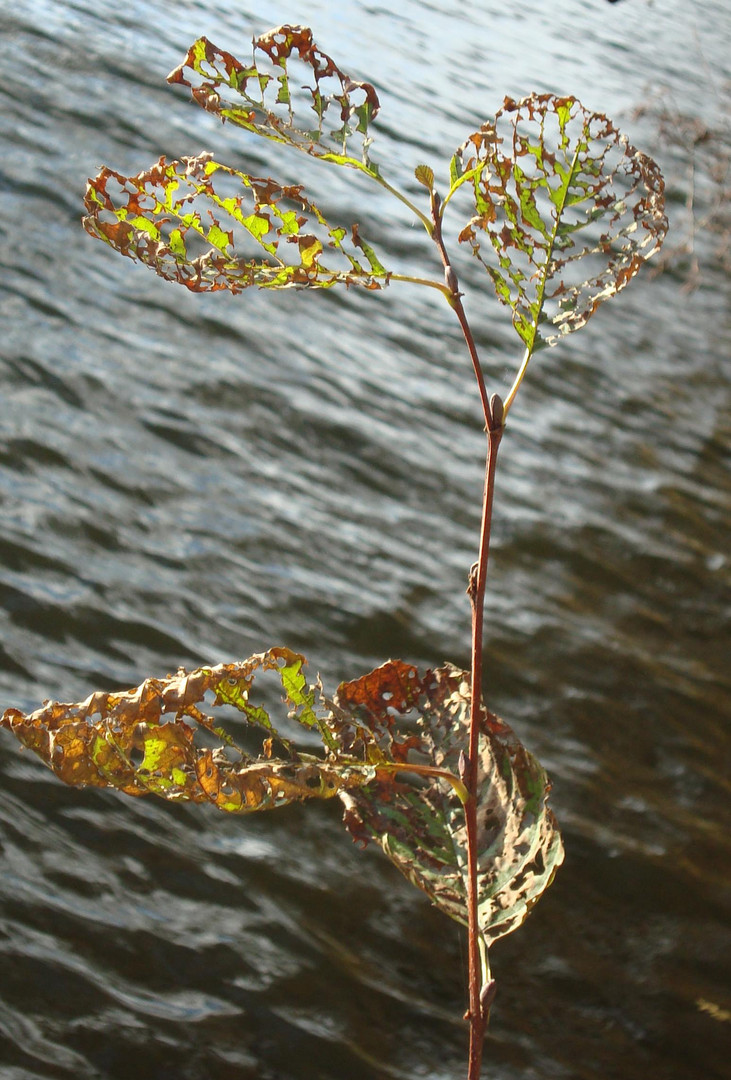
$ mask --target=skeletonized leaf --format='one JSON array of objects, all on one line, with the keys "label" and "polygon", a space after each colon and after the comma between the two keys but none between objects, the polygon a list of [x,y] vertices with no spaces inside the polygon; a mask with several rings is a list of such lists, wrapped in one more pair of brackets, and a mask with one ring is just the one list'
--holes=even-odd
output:
[{"label": "skeletonized leaf", "polygon": [[181,283],[194,292],[226,289],[235,293],[250,286],[273,288],[329,287],[341,283],[377,290],[388,283],[388,274],[355,225],[348,231],[343,227],[329,225],[316,206],[303,194],[301,186],[282,186],[272,179],[251,176],[212,160],[210,153],[166,163],[165,158],[139,175],[128,178],[105,167],[86,187],[84,229],[125,255],[143,261],[165,279]]},{"label": "skeletonized leaf", "polygon": [[655,161],[635,149],[604,115],[589,113],[575,98],[543,94],[516,101],[506,98],[493,123],[489,122],[465,141],[451,161],[452,188],[465,184],[472,189],[476,214],[458,236],[484,265],[492,279],[499,299],[512,309],[514,326],[529,353],[584,325],[600,304],[622,289],[662,243],[668,226],[664,212],[664,183]]},{"label": "skeletonized leaf", "polygon": [[[487,712],[479,743],[478,780],[478,898],[480,927],[488,944],[517,928],[550,883],[564,856],[561,838],[547,800],[550,786],[543,768],[502,721]],[[365,788],[341,793],[347,826],[357,842],[377,838],[389,858],[447,914],[461,922],[467,922],[467,846],[463,807],[452,786],[436,776],[421,781],[421,786],[399,782],[386,792],[380,779]],[[447,665],[421,678],[413,667],[391,661],[360,680],[340,686],[333,703],[337,716],[351,715],[359,729],[374,732],[379,739],[408,750],[409,758],[458,774],[460,754],[468,743],[470,702],[469,674]]]},{"label": "skeletonized leaf", "polygon": [[[275,648],[237,663],[221,664],[144,682],[132,691],[95,693],[77,705],[48,702],[31,714],[8,708],[0,722],[66,783],[77,786],[110,787],[134,796],[153,794],[169,800],[209,803],[226,812],[247,813],[314,798],[327,799],[339,794],[346,807],[345,822],[356,841],[377,838],[394,864],[452,918],[466,922],[467,855],[463,801],[467,794],[458,777],[460,756],[469,739],[469,675],[447,665],[421,678],[412,666],[394,660],[352,682],[342,684],[324,712],[316,708],[316,690],[305,682],[303,656],[285,648]],[[519,926],[551,880],[564,855],[553,815],[546,805],[549,787],[545,772],[502,721],[487,713],[478,750],[478,891],[480,927],[488,944]],[[276,671],[293,720],[320,733],[326,752],[324,758],[297,751],[277,730],[265,709],[250,698],[257,672]],[[259,756],[247,753],[203,710],[231,705],[264,737]]]},{"label": "skeletonized leaf", "polygon": [[[147,679],[134,690],[116,693],[97,692],[77,705],[49,702],[31,714],[8,708],[0,720],[23,744],[34,751],[62,781],[75,786],[111,787],[130,795],[154,794],[173,801],[210,802],[222,811],[245,813],[277,807],[311,798],[329,799],[345,788],[370,782],[375,776],[375,769],[351,759],[321,759],[297,751],[276,730],[264,708],[251,702],[250,693],[257,671],[276,670],[294,718],[307,727],[324,727],[312,710],[313,697],[302,676],[303,656],[285,648],[274,648],[241,662],[177,673],[164,679]],[[199,706],[215,708],[226,704],[235,706],[250,723],[266,734],[261,755],[254,757],[244,752]],[[281,749],[281,757],[273,757],[273,743]],[[222,745],[210,747],[213,735]]]},{"label": "skeletonized leaf", "polygon": [[[374,87],[368,83],[351,79],[314,43],[311,30],[305,26],[283,25],[253,39],[253,61],[249,64],[244,64],[203,37],[193,44],[181,65],[168,75],[168,81],[190,87],[194,100],[207,110],[252,132],[295,147],[311,155],[377,175],[377,169],[368,159],[369,138],[368,127],[379,111],[379,101]],[[350,154],[349,142],[357,143],[359,156]]]}]

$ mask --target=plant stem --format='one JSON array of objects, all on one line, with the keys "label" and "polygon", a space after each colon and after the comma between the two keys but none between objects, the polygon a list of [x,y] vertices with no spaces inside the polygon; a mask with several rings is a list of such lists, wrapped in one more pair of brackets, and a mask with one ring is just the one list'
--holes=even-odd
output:
[{"label": "plant stem", "polygon": [[495,984],[490,978],[486,946],[479,927],[478,908],[478,839],[477,816],[479,739],[483,721],[482,684],[483,622],[497,455],[504,428],[504,407],[498,394],[488,399],[483,372],[472,333],[462,303],[458,283],[442,238],[442,209],[438,194],[432,190],[431,208],[434,225],[432,237],[440,253],[445,268],[445,281],[450,293],[448,299],[458,318],[471,357],[481,399],[487,437],[487,446],[478,560],[470,572],[468,590],[472,611],[470,731],[463,778],[468,795],[464,808],[467,846],[468,975],[469,1019],[470,1033],[467,1080],[479,1080],[484,1041]]},{"label": "plant stem", "polygon": [[461,300],[457,277],[445,247],[442,235],[442,206],[438,193],[431,191],[431,208],[434,225],[432,235],[443,262],[445,274],[445,281],[448,291],[447,299],[455,312],[460,323],[470,355],[480,394],[486,429],[492,428],[492,416],[481,365],[474,340]]},{"label": "plant stem", "polygon": [[470,1038],[468,1080],[479,1080],[483,1046],[489,1015],[488,995],[492,985],[483,979],[478,912],[478,867],[477,796],[479,740],[483,717],[482,694],[482,665],[484,608],[497,455],[503,432],[502,401],[494,394],[490,404],[493,424],[487,431],[487,447],[479,553],[478,559],[470,574],[468,590],[472,609],[472,637],[470,734],[465,776],[465,784],[470,796],[465,807],[465,818],[467,838],[468,886],[467,906],[468,910],[469,1004]]}]

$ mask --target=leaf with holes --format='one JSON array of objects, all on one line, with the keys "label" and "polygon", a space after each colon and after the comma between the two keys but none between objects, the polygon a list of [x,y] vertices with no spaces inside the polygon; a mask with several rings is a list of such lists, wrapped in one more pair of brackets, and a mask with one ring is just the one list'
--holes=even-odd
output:
[{"label": "leaf with holes", "polygon": [[[33,750],[63,782],[76,786],[112,787],[131,796],[154,794],[169,800],[212,804],[224,812],[245,813],[283,806],[296,801],[331,798],[344,789],[372,782],[377,772],[371,764],[329,754],[325,759],[299,752],[275,729],[266,710],[249,696],[258,671],[276,671],[293,717],[305,727],[317,729],[332,743],[330,733],[312,708],[314,693],[307,688],[302,671],[304,657],[285,648],[274,648],[244,661],[177,673],[164,679],[149,678],[134,690],[116,693],[96,692],[79,704],[48,703],[31,714],[8,708],[0,720],[25,746]],[[232,737],[201,709],[207,695],[213,708],[232,704],[264,737],[261,754],[255,758],[237,746]],[[272,756],[275,743],[281,756]]]},{"label": "leaf with holes", "polygon": [[[203,37],[194,42],[183,61],[168,77],[169,82],[189,87],[195,101],[207,110],[254,133],[292,146],[314,156],[378,176],[378,170],[369,160],[369,126],[380,108],[375,88],[367,82],[354,80],[340,69],[333,60],[318,48],[307,26],[283,25],[254,38],[252,63],[244,64]],[[358,143],[359,157],[350,152],[350,143]]]},{"label": "leaf with holes", "polygon": [[[478,920],[487,945],[519,927],[551,881],[563,858],[562,841],[547,801],[550,786],[545,771],[504,722],[486,712],[479,743],[477,812],[478,870]],[[461,922],[467,923],[467,840],[463,804],[453,782],[421,771],[410,784],[379,775],[369,787],[339,792],[345,807],[345,823],[356,841],[378,840],[393,863],[447,914]],[[420,678],[415,668],[400,662],[389,662],[361,679],[340,686],[331,706],[339,724],[338,735],[347,734],[346,749],[356,747],[359,737],[374,738],[385,753],[401,761],[404,776],[410,766],[445,770],[448,776],[459,775],[460,754],[468,743],[470,705],[469,674],[447,665]]]},{"label": "leaf with holes", "polygon": [[476,213],[459,235],[490,274],[499,299],[512,309],[514,326],[526,346],[526,357],[540,347],[554,344],[561,336],[582,327],[601,303],[620,291],[659,248],[668,229],[664,211],[664,183],[655,161],[635,149],[604,115],[588,112],[574,97],[534,95],[517,102],[508,97],[494,119],[469,137],[454,155],[451,167],[452,193],[463,184],[471,190]]},{"label": "leaf with holes", "polygon": [[87,231],[128,257],[141,260],[166,280],[178,282],[193,291],[227,290],[236,293],[250,286],[278,289],[312,287],[327,288],[340,283],[378,289],[387,284],[390,277],[355,224],[349,229],[329,225],[316,206],[303,193],[301,186],[283,186],[269,178],[257,178],[216,162],[208,153],[167,163],[164,158],[148,170],[130,178],[106,168],[88,182],[84,203],[88,212],[82,221]]}]

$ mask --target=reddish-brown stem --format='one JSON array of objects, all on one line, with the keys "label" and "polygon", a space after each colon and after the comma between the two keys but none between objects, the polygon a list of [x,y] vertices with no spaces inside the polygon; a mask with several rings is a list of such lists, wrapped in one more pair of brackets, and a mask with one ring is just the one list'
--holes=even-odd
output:
[{"label": "reddish-brown stem", "polygon": [[497,455],[503,432],[503,403],[496,394],[489,400],[483,374],[472,333],[462,304],[457,279],[442,239],[440,200],[436,192],[432,192],[431,206],[434,229],[432,235],[444,264],[445,282],[450,291],[450,302],[460,323],[472,361],[481,400],[487,436],[487,449],[478,560],[470,572],[468,591],[472,612],[471,696],[469,743],[463,777],[468,795],[464,810],[467,840],[468,980],[470,1038],[467,1080],[479,1080],[485,1034],[489,1017],[489,1008],[494,992],[494,984],[483,986],[478,909],[478,859],[477,816],[479,739],[483,718],[482,693],[482,665],[484,608]]},{"label": "reddish-brown stem", "polygon": [[487,431],[487,450],[479,553],[478,560],[470,574],[468,591],[472,609],[471,705],[470,714],[470,734],[465,783],[469,796],[465,809],[465,818],[467,838],[468,892],[469,1008],[470,1036],[468,1080],[479,1080],[484,1039],[488,1020],[488,1010],[483,998],[482,972],[479,943],[480,935],[478,916],[478,881],[477,798],[479,739],[483,716],[482,697],[482,665],[484,608],[497,455],[503,432],[501,401],[495,394],[490,404],[495,426]]},{"label": "reddish-brown stem", "polygon": [[449,301],[460,323],[470,355],[481,399],[486,429],[493,427],[491,411],[483,374],[474,339],[462,303],[457,280],[442,238],[442,220],[440,210],[440,200],[437,192],[432,192],[431,197],[432,218],[434,223],[432,237],[438,249],[443,262],[445,273],[445,282],[451,293]]},{"label": "reddish-brown stem", "polygon": [[487,449],[479,553],[477,562],[471,571],[468,589],[472,608],[472,690],[468,780],[466,787],[470,788],[470,781],[476,781],[477,771],[476,767],[481,709],[483,632],[484,608],[494,492],[494,485],[498,451],[504,429],[502,425],[502,403],[498,395],[493,395],[491,409],[496,421],[495,426],[487,431]]}]

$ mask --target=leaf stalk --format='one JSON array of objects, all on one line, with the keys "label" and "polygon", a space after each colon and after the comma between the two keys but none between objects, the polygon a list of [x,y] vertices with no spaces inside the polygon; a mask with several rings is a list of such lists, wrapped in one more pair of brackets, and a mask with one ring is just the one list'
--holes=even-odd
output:
[{"label": "leaf stalk", "polygon": [[400,763],[380,762],[375,765],[378,771],[395,772],[405,772],[444,780],[450,784],[464,806],[470,797],[469,791],[461,780],[448,770],[436,767],[411,763]]},{"label": "leaf stalk", "polygon": [[509,392],[504,402],[504,418],[506,417],[522,381],[534,350],[529,346],[527,346],[519,369]]},{"label": "leaf stalk", "polygon": [[451,303],[451,290],[442,282],[431,280],[408,275],[403,275],[392,273],[389,276],[390,281],[398,281],[427,286],[437,289],[446,297],[447,301]]}]

